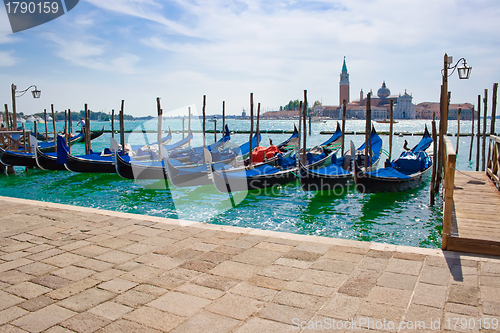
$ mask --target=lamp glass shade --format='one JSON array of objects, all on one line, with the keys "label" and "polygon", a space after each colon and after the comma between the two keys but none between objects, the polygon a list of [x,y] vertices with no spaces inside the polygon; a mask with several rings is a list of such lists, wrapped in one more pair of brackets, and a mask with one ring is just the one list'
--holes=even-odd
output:
[{"label": "lamp glass shade", "polygon": [[41,96],[41,91],[37,89],[36,89],[32,91],[33,98],[40,98]]},{"label": "lamp glass shade", "polygon": [[457,68],[459,77],[461,79],[469,79],[472,67],[466,66],[462,66],[464,67],[459,67]]}]

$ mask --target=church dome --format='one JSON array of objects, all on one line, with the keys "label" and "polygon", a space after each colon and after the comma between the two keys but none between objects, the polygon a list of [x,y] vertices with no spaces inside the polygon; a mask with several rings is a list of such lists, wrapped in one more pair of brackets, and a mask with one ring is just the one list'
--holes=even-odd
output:
[{"label": "church dome", "polygon": [[384,99],[390,96],[390,91],[386,86],[385,81],[384,81],[381,88],[378,90],[377,94],[379,98]]}]

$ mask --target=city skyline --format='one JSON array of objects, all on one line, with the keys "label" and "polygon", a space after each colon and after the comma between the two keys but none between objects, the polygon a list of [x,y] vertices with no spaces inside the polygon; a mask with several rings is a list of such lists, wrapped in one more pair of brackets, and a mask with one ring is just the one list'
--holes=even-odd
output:
[{"label": "city skyline", "polygon": [[10,84],[15,83],[20,90],[34,84],[42,91],[42,98],[36,101],[27,95],[18,100],[17,110],[29,115],[49,109],[52,102],[57,110],[81,110],[86,102],[92,110],[108,112],[119,109],[121,99],[125,100],[125,113],[137,116],[155,115],[156,111],[156,97],[161,97],[164,113],[187,113],[187,105],[201,112],[203,95],[207,95],[207,113],[219,113],[225,100],[228,114],[241,114],[242,108],[249,109],[249,94],[254,93],[255,108],[259,101],[263,110],[278,109],[290,100],[303,99],[303,89],[308,90],[308,101],[320,100],[326,105],[337,105],[339,98],[339,76],[345,55],[350,76],[350,100],[358,99],[360,89],[376,91],[384,80],[394,94],[412,92],[414,103],[439,101],[443,57],[446,52],[457,60],[463,56],[473,68],[470,80],[459,80],[455,73],[448,81],[452,95],[451,103],[477,103],[477,95],[491,89],[500,76],[500,59],[497,54],[500,6],[497,1],[487,0],[471,3],[463,1],[423,1],[402,3],[390,0],[366,1],[278,1],[271,4],[264,1],[210,1],[112,0],[108,1],[82,0],[71,12],[49,23],[15,34],[11,34],[5,10],[0,10],[0,103],[10,105]]}]

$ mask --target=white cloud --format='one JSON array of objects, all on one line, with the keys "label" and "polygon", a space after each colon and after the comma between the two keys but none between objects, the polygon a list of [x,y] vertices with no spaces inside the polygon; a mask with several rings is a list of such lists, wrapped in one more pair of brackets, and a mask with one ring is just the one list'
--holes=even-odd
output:
[{"label": "white cloud", "polygon": [[0,67],[8,67],[13,66],[17,63],[17,59],[11,55],[14,52],[8,52],[0,51]]}]

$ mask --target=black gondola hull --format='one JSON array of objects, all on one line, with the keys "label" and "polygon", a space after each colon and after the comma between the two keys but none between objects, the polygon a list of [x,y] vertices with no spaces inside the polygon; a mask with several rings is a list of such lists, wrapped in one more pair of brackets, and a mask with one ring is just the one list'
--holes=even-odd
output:
[{"label": "black gondola hull", "polygon": [[44,153],[37,147],[35,152],[36,162],[39,168],[46,170],[66,170],[65,165],[63,164],[58,164],[57,161],[57,157],[48,155]]},{"label": "black gondola hull", "polygon": [[300,178],[301,188],[305,191],[327,191],[325,192],[337,191],[346,187],[354,185],[354,179],[352,174],[340,175],[321,175],[301,165],[300,174]]},{"label": "black gondola hull", "polygon": [[67,162],[65,164],[66,169],[70,171],[81,173],[116,173],[116,168],[112,161],[100,161],[85,159],[74,156],[68,154],[67,158]]},{"label": "black gondola hull", "polygon": [[223,172],[214,170],[212,174],[213,178],[213,183],[219,192],[225,193],[232,192],[256,190],[281,186],[294,181],[297,180],[297,169],[291,169],[267,175],[249,176],[245,178],[237,178],[231,177],[229,172],[227,175]]},{"label": "black gondola hull", "polygon": [[378,177],[369,175],[363,172],[360,168],[356,167],[355,180],[357,190],[362,193],[372,193],[395,192],[399,192],[411,190],[421,185],[428,177],[433,167],[431,166],[424,171],[411,175],[409,179],[400,179],[384,177]]},{"label": "black gondola hull", "polygon": [[137,164],[133,164],[124,160],[121,156],[115,153],[115,157],[116,163],[115,167],[116,171],[120,177],[127,179],[165,179],[167,178],[163,167],[156,166],[150,165]]},{"label": "black gondola hull", "polygon": [[17,153],[8,151],[0,148],[0,161],[4,164],[8,166],[16,166],[35,167],[37,166],[36,161],[35,155],[30,153]]}]

